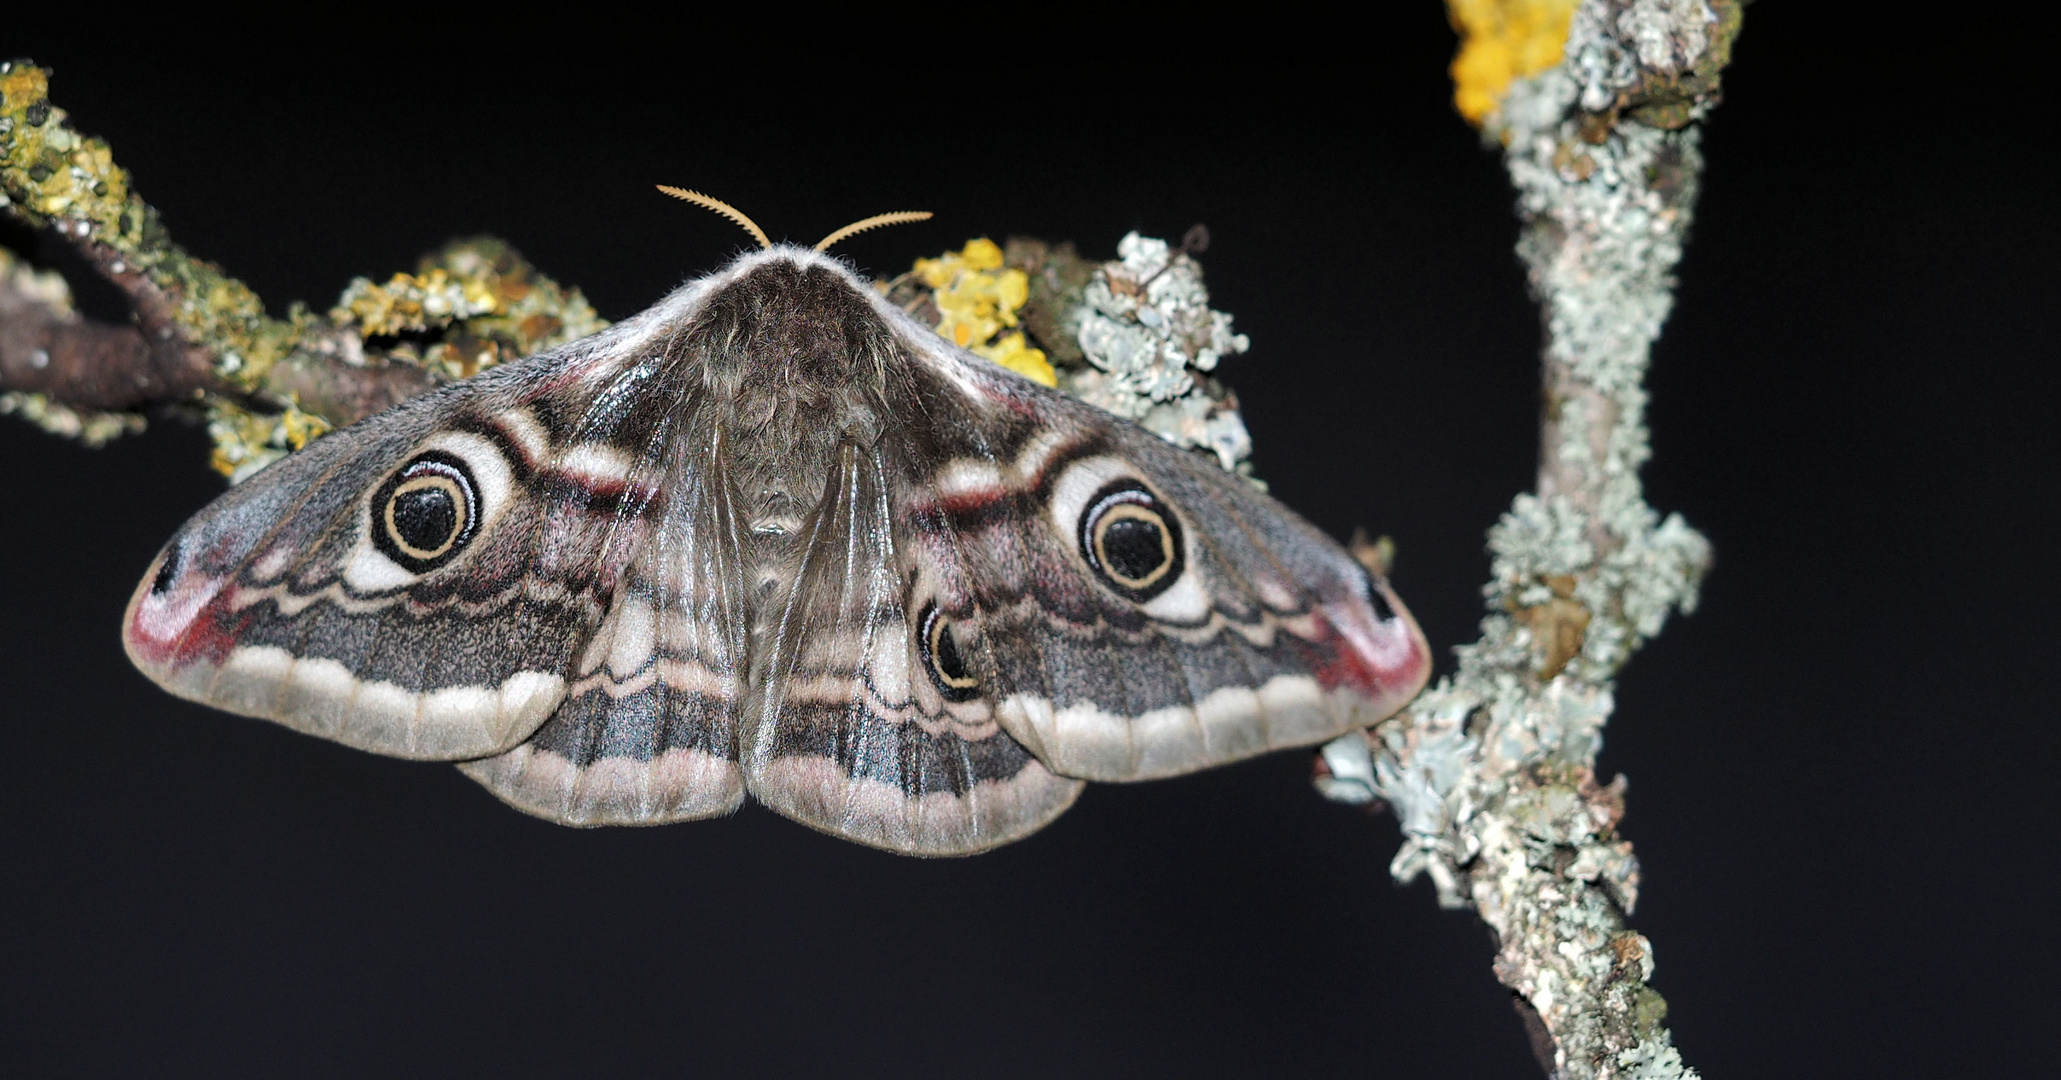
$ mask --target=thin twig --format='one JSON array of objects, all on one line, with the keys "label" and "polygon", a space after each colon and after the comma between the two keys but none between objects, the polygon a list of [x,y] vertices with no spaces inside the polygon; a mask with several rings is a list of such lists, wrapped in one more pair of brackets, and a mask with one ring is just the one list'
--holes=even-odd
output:
[{"label": "thin twig", "polygon": [[142,410],[168,404],[198,405],[209,416],[217,469],[239,479],[325,431],[352,423],[451,379],[594,332],[605,325],[581,296],[536,273],[507,245],[491,240],[460,241],[382,284],[355,280],[324,319],[297,307],[287,319],[272,318],[250,287],[172,243],[156,212],[136,192],[104,141],[77,133],[48,98],[49,72],[26,62],[0,62],[0,212],[24,226],[53,233],[129,300],[129,325],[96,322],[72,312],[64,285],[0,252],[0,411],[19,412],[53,430],[94,440],[142,428]]}]

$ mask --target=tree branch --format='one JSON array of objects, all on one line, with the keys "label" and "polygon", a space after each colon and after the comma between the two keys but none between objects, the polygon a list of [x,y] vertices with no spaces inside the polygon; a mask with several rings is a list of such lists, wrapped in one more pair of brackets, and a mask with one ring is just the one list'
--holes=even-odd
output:
[{"label": "tree branch", "polygon": [[0,252],[0,388],[45,394],[78,409],[129,411],[154,402],[186,396],[213,381],[205,351],[193,349],[162,318],[163,296],[138,273],[111,275],[111,279],[133,288],[126,290],[139,316],[137,325],[121,326],[87,320],[71,310],[66,290]]},{"label": "tree branch", "polygon": [[104,141],[78,134],[48,99],[48,72],[25,61],[0,63],[0,210],[27,227],[51,230],[129,300],[130,325],[98,323],[73,313],[61,280],[34,272],[0,250],[0,411],[21,412],[52,430],[96,440],[141,427],[140,411],[153,406],[197,402],[209,416],[217,469],[239,479],[331,428],[347,425],[451,379],[591,333],[606,325],[580,295],[536,273],[515,251],[493,239],[457,242],[383,284],[354,280],[325,320],[297,307],[284,320],[270,316],[252,289],[172,242],[155,212],[135,191]]},{"label": "tree branch", "polygon": [[[1481,639],[1460,649],[1460,670],[1375,731],[1329,743],[1319,755],[1319,788],[1340,802],[1386,801],[1396,812],[1406,839],[1390,870],[1402,882],[1428,873],[1444,907],[1473,907],[1498,936],[1497,977],[1513,990],[1551,1076],[1562,1078],[1692,1078],[1663,1025],[1666,1002],[1647,985],[1654,968],[1652,945],[1624,923],[1636,904],[1640,868],[1618,832],[1626,781],[1599,784],[1593,771],[1617,671],[1673,610],[1690,611],[1711,556],[1707,542],[1675,515],[1662,519],[1643,499],[1636,471],[1650,455],[1643,384],[1650,349],[1668,312],[1701,164],[1695,125],[1717,101],[1718,78],[1741,20],[1736,0],[1587,0],[1571,12],[1562,58],[1544,71],[1502,71],[1508,90],[1481,92],[1482,64],[1464,48],[1454,66],[1463,102],[1499,101],[1483,118],[1485,134],[1501,143],[1525,225],[1519,245],[1545,325],[1540,463],[1536,492],[1520,495],[1488,536],[1493,559]],[[1514,32],[1509,5],[1453,4],[1455,20],[1470,37]],[[1493,56],[1524,55],[1504,40]]]}]

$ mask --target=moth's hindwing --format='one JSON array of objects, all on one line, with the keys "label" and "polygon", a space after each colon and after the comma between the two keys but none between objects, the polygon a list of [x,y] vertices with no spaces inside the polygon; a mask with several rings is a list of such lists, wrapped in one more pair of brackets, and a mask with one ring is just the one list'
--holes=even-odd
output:
[{"label": "moth's hindwing", "polygon": [[746,675],[749,610],[743,555],[746,549],[721,433],[710,408],[677,380],[677,367],[660,378],[668,387],[637,387],[639,408],[670,412],[635,452],[615,453],[627,474],[626,486],[642,492],[635,513],[620,508],[614,528],[637,538],[607,596],[601,623],[581,644],[566,701],[530,739],[506,753],[460,767],[517,808],[573,825],[652,824],[710,816],[735,810],[745,793],[738,761],[738,722]]},{"label": "moth's hindwing", "polygon": [[882,447],[838,446],[835,471],[823,501],[798,535],[800,556],[761,665],[760,692],[755,698],[748,778],[753,794],[778,811],[835,834],[893,850],[936,855],[976,852],[1029,834],[1070,806],[1083,784],[1057,775],[998,725],[990,702],[977,693],[960,693],[937,670],[971,675],[969,658],[953,652],[948,617],[939,613],[936,574],[926,572],[922,551],[897,521]]},{"label": "moth's hindwing", "polygon": [[1393,594],[1309,524],[1241,481],[1131,425],[944,344],[832,259],[779,247],[742,259],[603,334],[435,393],[323,439],[225,495],[175,535],[131,601],[124,637],[138,666],[177,694],[386,754],[451,759],[513,806],[568,824],[648,823],[705,816],[735,808],[746,790],[785,815],[859,842],[927,856],[976,852],[1031,833],[1068,808],[1086,780],[1143,780],[1322,740],[1389,715],[1421,687],[1430,666],[1421,634]]}]

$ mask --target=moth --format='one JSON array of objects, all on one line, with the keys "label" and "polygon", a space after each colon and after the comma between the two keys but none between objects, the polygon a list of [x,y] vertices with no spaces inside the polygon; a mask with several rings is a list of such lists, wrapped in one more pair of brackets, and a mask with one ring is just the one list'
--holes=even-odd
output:
[{"label": "moth", "polygon": [[1088,781],[1143,781],[1321,741],[1390,716],[1421,689],[1430,667],[1424,637],[1395,593],[1314,526],[1210,460],[945,342],[819,248],[767,244],[762,247],[596,335],[418,397],[313,443],[227,492],[181,528],[147,570],[125,613],[124,642],[133,663],[172,694],[389,756],[449,761],[515,808],[569,825],[656,824],[728,814],[749,794],[786,817],[859,843],[922,856],[972,854],[1028,835],[1064,812]]}]

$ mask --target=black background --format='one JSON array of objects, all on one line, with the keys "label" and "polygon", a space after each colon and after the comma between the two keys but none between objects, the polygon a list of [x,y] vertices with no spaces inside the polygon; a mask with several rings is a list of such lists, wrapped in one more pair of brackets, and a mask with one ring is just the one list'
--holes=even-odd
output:
[{"label": "black background", "polygon": [[[919,862],[835,841],[750,806],[733,819],[645,830],[572,831],[520,816],[448,767],[385,760],[171,699],[129,668],[116,633],[126,595],[162,540],[218,491],[201,433],[172,424],[94,452],[0,421],[0,897],[0,1070],[15,1075],[840,1074],[914,1076],[1536,1076],[1481,924],[1387,878],[1395,823],[1318,800],[1299,752],[1169,782],[1091,787],[1074,810],[1031,840],[973,859]],[[1646,870],[1635,926],[1653,939],[1677,1045],[1708,1076],[2030,1075],[2055,1068],[2056,503],[2055,181],[2039,160],[2047,99],[2013,83],[2025,34],[1996,12],[1972,30],[1851,22],[1823,4],[1756,4],[1705,143],[1710,162],[1675,313],[1655,354],[1649,498],[1708,533],[1719,555],[1699,614],[1676,621],[1626,669],[1601,768],[1631,776],[1627,830]],[[659,181],[711,191],[804,243],[855,217],[918,206],[939,218],[851,240],[845,254],[882,274],[978,235],[1067,237],[1102,255],[1130,228],[1169,238],[1206,221],[1208,284],[1254,349],[1228,364],[1274,493],[1339,535],[1361,523],[1398,539],[1398,583],[1440,653],[1475,636],[1484,529],[1531,478],[1536,424],[1536,316],[1510,248],[1516,229],[1500,164],[1450,112],[1443,14],[1428,2],[1391,8],[1373,41],[1310,25],[1279,51],[1170,24],[1107,35],[1096,56],[971,33],[921,52],[860,39],[810,52],[769,28],[681,36],[649,26],[509,47],[396,26],[315,57],[312,38],[193,54],[75,24],[61,33],[0,26],[0,51],[54,66],[53,100],[112,146],[179,241],[246,280],[280,313],[293,298],[324,307],[352,274],[387,275],[455,234],[496,233],[619,319],[742,248],[729,223],[651,192]]]}]

